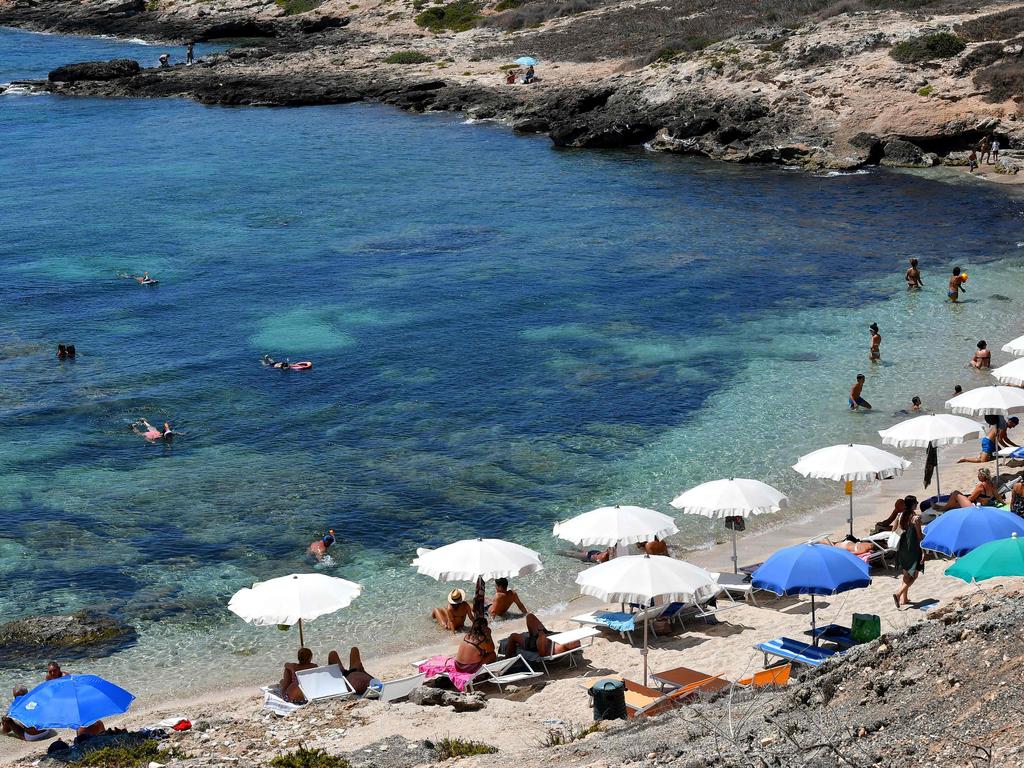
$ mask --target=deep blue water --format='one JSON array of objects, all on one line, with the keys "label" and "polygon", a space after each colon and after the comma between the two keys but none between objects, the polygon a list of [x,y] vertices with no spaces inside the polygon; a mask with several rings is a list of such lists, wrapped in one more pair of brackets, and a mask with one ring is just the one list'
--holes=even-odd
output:
[{"label": "deep blue water", "polygon": [[[131,680],[136,659],[176,668],[167,685],[201,663],[220,673],[223,654],[277,651],[276,633],[243,625],[223,608],[230,593],[257,580],[306,568],[304,545],[330,525],[340,536],[332,572],[365,583],[366,595],[350,610],[316,624],[331,642],[353,637],[377,652],[406,644],[444,588],[415,575],[408,566],[416,548],[474,535],[500,535],[551,552],[551,523],[606,502],[640,503],[667,511],[670,498],[700,481],[731,475],[759,477],[790,491],[797,513],[835,499],[834,485],[799,481],[788,468],[801,453],[848,438],[871,442],[915,393],[936,409],[955,383],[985,383],[963,368],[976,339],[1018,336],[1016,303],[990,297],[1020,295],[1021,204],[997,189],[882,172],[829,178],[644,153],[556,151],[544,140],[448,115],[412,116],[374,105],[288,109],[209,108],[183,101],[68,99],[17,94],[0,97],[0,286],[0,505],[5,523],[0,532],[0,618],[96,605],[116,609],[143,628],[140,645],[95,667]],[[156,58],[152,47],[0,31],[0,81],[39,75],[66,61],[122,55]],[[849,414],[844,399],[855,372],[867,368],[868,322],[882,325],[884,364],[867,372],[876,414]],[[547,605],[571,595],[575,563],[551,557],[546,576],[523,584],[530,605]],[[943,303],[944,273],[956,262],[972,273],[967,302],[957,308]],[[148,445],[128,428],[140,416],[186,433],[170,446]],[[900,289],[907,257],[920,257],[929,291],[909,297]],[[315,362],[313,371],[283,374],[260,365],[263,353]],[[702,520],[680,520],[682,543],[699,544],[721,533]],[[146,269],[160,279],[149,289],[116,275]],[[76,343],[79,359],[61,364],[53,355],[59,341]]]}]

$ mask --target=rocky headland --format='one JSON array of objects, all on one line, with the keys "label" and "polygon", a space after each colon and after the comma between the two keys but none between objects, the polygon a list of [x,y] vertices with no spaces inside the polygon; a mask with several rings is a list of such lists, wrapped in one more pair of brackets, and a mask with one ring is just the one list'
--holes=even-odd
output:
[{"label": "rocky headland", "polygon": [[[517,131],[548,134],[556,145],[566,147],[618,147],[643,144],[658,151],[695,154],[736,162],[774,162],[814,169],[851,169],[870,164],[912,167],[966,163],[966,150],[986,135],[998,137],[1005,152],[995,170],[1013,175],[1023,163],[1013,150],[1024,147],[1020,100],[1024,94],[1024,5],[974,6],[952,0],[853,0],[843,3],[709,3],[698,0],[501,0],[493,4],[466,0],[370,0],[348,3],[337,0],[229,0],[217,3],[189,0],[0,0],[0,23],[38,30],[142,37],[167,43],[173,66],[153,68],[158,52],[138,70],[125,61],[58,68],[35,87],[66,95],[191,98],[207,104],[289,106],[374,100],[412,111],[457,110],[472,118],[504,121]],[[231,40],[231,48],[188,67],[182,65],[184,40]],[[540,83],[507,85],[504,78],[515,57],[536,56]]]}]

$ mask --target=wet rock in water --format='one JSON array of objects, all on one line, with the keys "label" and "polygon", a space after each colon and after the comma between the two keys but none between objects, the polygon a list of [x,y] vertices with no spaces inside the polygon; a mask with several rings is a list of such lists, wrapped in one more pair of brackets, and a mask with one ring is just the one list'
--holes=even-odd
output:
[{"label": "wet rock in water", "polygon": [[1011,299],[1010,297],[1000,294],[992,294],[989,298],[993,300],[1002,301],[1010,301]]},{"label": "wet rock in water", "polygon": [[69,64],[58,68],[48,73],[48,80],[52,82],[104,81],[134,76],[140,72],[141,68],[138,62],[130,59],[115,59],[105,62],[84,62]]},{"label": "wet rock in water", "polygon": [[26,657],[43,656],[49,654],[59,654],[63,658],[87,655],[107,655],[134,642],[137,638],[135,628],[106,614],[92,611],[80,611],[69,615],[43,616],[28,616],[0,625],[0,662],[9,661],[24,662]]},{"label": "wet rock in water", "polygon": [[481,693],[462,693],[426,686],[419,686],[410,693],[408,697],[409,702],[423,706],[451,706],[456,712],[475,711],[482,709],[486,706],[486,698]]},{"label": "wet rock in water", "polygon": [[918,168],[931,167],[937,163],[937,157],[932,153],[926,153],[919,147],[911,142],[900,139],[892,139],[884,143],[881,162],[883,166]]}]

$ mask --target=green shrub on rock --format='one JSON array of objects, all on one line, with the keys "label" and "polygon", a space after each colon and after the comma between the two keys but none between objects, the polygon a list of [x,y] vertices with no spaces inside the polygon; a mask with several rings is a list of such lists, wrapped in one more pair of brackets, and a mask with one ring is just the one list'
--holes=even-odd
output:
[{"label": "green shrub on rock", "polygon": [[276,756],[270,762],[271,768],[350,768],[350,762],[343,758],[331,755],[324,750],[316,749],[309,749],[302,746],[292,752]]},{"label": "green shrub on rock", "polygon": [[940,32],[912,38],[897,44],[890,50],[890,57],[901,63],[917,63],[949,58],[958,55],[966,48],[966,44],[959,36],[946,32]]},{"label": "green shrub on rock", "polygon": [[442,6],[435,6],[424,10],[415,17],[415,22],[418,26],[426,28],[433,32],[448,30],[459,32],[472,28],[480,18],[479,12],[481,8],[480,3],[473,0],[454,0]]},{"label": "green shrub on rock", "polygon": [[431,57],[418,51],[410,50],[408,51],[401,51],[393,53],[384,59],[384,63],[395,64],[409,65],[426,63],[432,61]]},{"label": "green shrub on rock", "polygon": [[295,15],[305,13],[318,7],[322,4],[323,0],[275,0],[276,4],[283,9],[286,15]]}]

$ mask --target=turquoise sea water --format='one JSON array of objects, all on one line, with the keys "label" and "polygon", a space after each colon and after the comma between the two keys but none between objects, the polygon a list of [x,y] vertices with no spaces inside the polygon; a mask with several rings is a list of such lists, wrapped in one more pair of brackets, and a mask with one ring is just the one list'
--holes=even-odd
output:
[{"label": "turquoise sea water", "polygon": [[[448,590],[408,568],[416,549],[474,535],[502,536],[548,552],[546,571],[519,584],[529,606],[551,606],[572,596],[576,562],[552,556],[551,523],[601,504],[634,502],[667,511],[672,496],[701,481],[731,475],[763,478],[790,493],[796,515],[836,501],[837,486],[800,480],[788,467],[804,452],[847,439],[872,443],[915,393],[937,409],[955,384],[989,383],[965,366],[979,337],[999,345],[1020,332],[1022,204],[999,189],[889,173],[820,177],[644,153],[555,151],[548,142],[448,115],[412,116],[374,105],[291,109],[214,109],[183,101],[67,99],[11,93],[0,97],[0,286],[0,578],[0,619],[93,606],[114,610],[140,627],[139,644],[107,659],[74,663],[142,691],[183,690],[197,683],[267,680],[295,639],[244,624],[224,608],[230,594],[253,581],[309,569],[304,547],[329,526],[340,534],[328,572],[364,583],[365,594],[351,609],[312,624],[309,640],[318,650],[358,642],[368,657],[438,638],[425,618]],[[0,81],[37,76],[67,61],[123,55],[154,58],[151,46],[0,31]],[[170,422],[185,434],[169,446],[147,444],[127,427],[139,417]],[[706,521],[681,517],[679,543],[699,547],[723,533]],[[966,302],[944,304],[945,274],[954,263],[971,273]],[[860,370],[876,412],[850,414],[845,393]],[[259,365],[263,353],[315,362],[312,372],[282,374]],[[908,256],[920,257],[928,290],[907,296],[901,276]],[[882,326],[883,364],[867,364],[868,323]],[[46,660],[26,659],[0,673],[4,686]],[[116,274],[146,270],[161,279],[148,289]],[[60,363],[53,352],[61,340],[77,344],[78,360]]]}]

